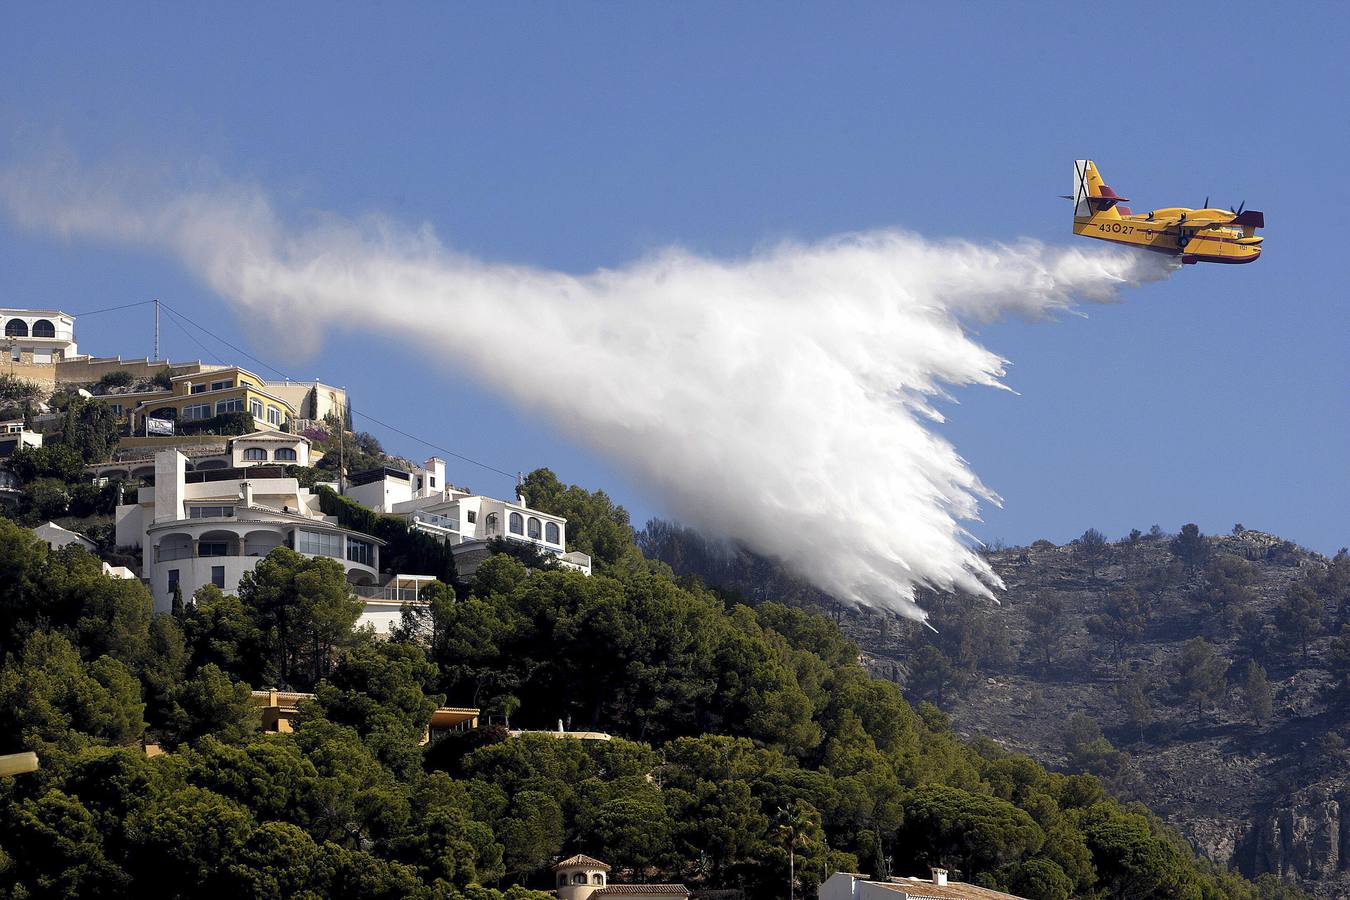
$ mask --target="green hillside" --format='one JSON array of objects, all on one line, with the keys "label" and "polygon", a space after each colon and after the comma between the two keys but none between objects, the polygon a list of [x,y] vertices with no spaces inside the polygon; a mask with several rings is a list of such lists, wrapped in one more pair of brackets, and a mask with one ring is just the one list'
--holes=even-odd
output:
[{"label": "green hillside", "polygon": [[[435,590],[430,621],[406,623],[432,637],[381,642],[351,630],[360,606],[346,595],[338,563],[276,550],[233,597],[207,587],[178,614],[155,616],[143,584],[103,578],[96,560],[79,549],[50,553],[23,528],[0,520],[0,753],[37,749],[42,771],[0,784],[0,890],[12,897],[214,896],[467,897],[483,900],[550,884],[545,868],[561,854],[579,851],[613,862],[623,879],[742,889],[750,899],[782,896],[791,841],[801,890],[807,894],[834,869],[912,874],[942,863],[959,878],[1033,897],[1230,898],[1294,896],[1269,880],[1259,887],[1201,861],[1145,808],[1113,801],[1093,776],[1054,774],[983,739],[963,743],[934,706],[910,707],[894,684],[868,676],[853,646],[828,619],[772,602],[738,605],[638,553],[625,513],[601,494],[563,486],[542,470],[526,482],[532,505],[566,515],[578,546],[596,557],[596,576],[526,568],[510,556],[492,557],[463,591]],[[515,727],[596,729],[616,736],[609,743],[508,736],[505,728],[489,727],[418,745],[433,708],[440,704],[479,706]],[[258,734],[248,689],[273,686],[315,691],[293,734]],[[148,759],[141,741],[159,742],[168,752]]]}]

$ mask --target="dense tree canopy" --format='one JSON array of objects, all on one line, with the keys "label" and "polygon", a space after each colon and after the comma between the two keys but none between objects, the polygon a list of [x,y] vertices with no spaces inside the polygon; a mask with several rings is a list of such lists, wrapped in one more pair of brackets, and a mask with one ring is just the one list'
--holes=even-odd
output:
[{"label": "dense tree canopy", "polygon": [[[436,590],[429,625],[381,642],[351,628],[359,611],[335,562],[277,549],[232,594],[205,587],[176,615],[155,615],[143,584],[107,579],[84,550],[51,553],[21,528],[0,520],[0,753],[38,748],[43,769],[0,787],[0,881],[17,897],[170,896],[431,897],[528,900],[524,885],[550,886],[546,867],[564,853],[583,852],[609,860],[623,880],[680,880],[696,887],[742,888],[751,900],[780,896],[791,852],[803,897],[833,870],[891,867],[901,875],[941,862],[962,878],[1048,900],[1071,896],[1255,898],[1256,887],[1200,863],[1149,815],[1121,808],[1091,776],[1060,776],[988,742],[962,743],[934,706],[911,707],[894,684],[868,677],[856,650],[828,620],[779,603],[737,604],[640,557],[624,512],[600,495],[555,486],[536,472],[532,502],[577,516],[576,543],[602,563],[600,575],[534,569],[504,555],[485,561],[461,596]],[[513,726],[605,730],[609,741],[567,740],[490,726],[421,743],[433,711],[441,703],[514,711]],[[247,690],[272,686],[313,688],[291,734],[259,734]],[[1002,652],[974,627],[952,652]],[[169,752],[148,758],[140,742],[157,742]]]}]

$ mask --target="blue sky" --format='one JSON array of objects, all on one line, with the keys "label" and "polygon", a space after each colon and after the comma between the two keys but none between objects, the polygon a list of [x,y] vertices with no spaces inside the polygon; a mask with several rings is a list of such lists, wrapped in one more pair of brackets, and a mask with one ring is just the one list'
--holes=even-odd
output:
[{"label": "blue sky", "polygon": [[[987,540],[1069,539],[1091,525],[1112,534],[1194,521],[1215,532],[1240,521],[1329,553],[1348,542],[1350,415],[1342,209],[1350,198],[1344,170],[1350,127],[1342,48],[1350,44],[1350,12],[1338,4],[1129,6],[1105,14],[1085,4],[646,4],[320,5],[231,7],[44,4],[7,6],[0,33],[0,155],[20,157],[57,145],[89,162],[206,167],[268,187],[288,211],[385,212],[406,223],[430,222],[445,242],[482,258],[588,272],[676,243],[710,255],[737,255],[775,241],[893,225],[936,238],[1074,240],[1068,232],[1071,159],[1089,155],[1135,208],[1245,202],[1267,213],[1267,252],[1254,266],[1190,266],[1168,281],[1126,293],[1124,303],[1051,323],[1005,322],[980,328],[981,341],[1013,361],[1005,391],[960,390],[941,429],[1006,503],[973,530]],[[283,369],[347,386],[357,408],[507,471],[549,465],[566,480],[609,489],[643,522],[661,503],[600,459],[505,405],[490,389],[355,329],[331,336],[317,357],[296,360],[277,335],[258,334],[172,260],[121,248],[27,234],[0,220],[0,291],[5,305],[90,310],[158,296]],[[86,353],[148,355],[150,313],[144,309],[80,320],[77,334]],[[507,493],[510,482],[452,460],[453,479],[486,492]],[[199,347],[167,323],[162,344],[172,359],[201,357]],[[418,459],[431,451],[372,426],[389,448]]]}]

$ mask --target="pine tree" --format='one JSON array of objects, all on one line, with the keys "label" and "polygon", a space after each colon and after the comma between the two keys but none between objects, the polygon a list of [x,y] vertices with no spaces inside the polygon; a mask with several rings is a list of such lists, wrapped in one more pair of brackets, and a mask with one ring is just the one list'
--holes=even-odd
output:
[{"label": "pine tree", "polygon": [[1204,563],[1208,555],[1208,546],[1204,541],[1204,537],[1198,526],[1193,523],[1184,525],[1177,537],[1171,542],[1171,550],[1181,561],[1191,568],[1196,568]]},{"label": "pine tree", "polygon": [[1181,699],[1195,704],[1197,715],[1202,715],[1206,706],[1222,697],[1226,685],[1225,678],[1228,668],[1228,662],[1217,653],[1215,647],[1201,638],[1194,638],[1184,646],[1181,656],[1176,662],[1174,675],[1171,683],[1174,691]]},{"label": "pine tree", "polygon": [[1273,711],[1273,696],[1271,686],[1263,668],[1254,661],[1248,661],[1244,685],[1244,696],[1248,713],[1256,725],[1262,725],[1271,718]]},{"label": "pine tree", "polygon": [[1154,720],[1153,709],[1147,693],[1147,683],[1143,672],[1138,672],[1120,688],[1119,695],[1128,723],[1135,728],[1140,739],[1148,727]]},{"label": "pine tree", "polygon": [[1322,603],[1314,587],[1305,582],[1293,586],[1276,612],[1276,624],[1282,631],[1287,643],[1300,647],[1302,661],[1306,664],[1309,642],[1322,632]]}]

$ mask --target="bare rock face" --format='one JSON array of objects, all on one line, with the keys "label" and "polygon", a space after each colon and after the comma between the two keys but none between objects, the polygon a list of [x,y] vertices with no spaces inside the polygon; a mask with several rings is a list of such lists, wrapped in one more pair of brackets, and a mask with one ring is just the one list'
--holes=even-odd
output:
[{"label": "bare rock face", "polygon": [[1346,852],[1350,847],[1350,806],[1347,802],[1346,786],[1323,783],[1299,790],[1279,805],[1259,826],[1255,842],[1253,863],[1257,872],[1273,872],[1284,878],[1295,878],[1300,881],[1326,881],[1336,879],[1350,861]]}]

